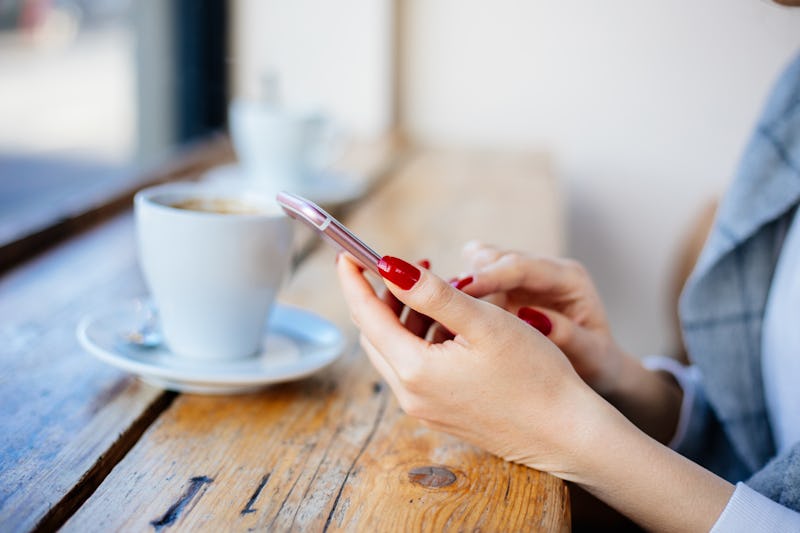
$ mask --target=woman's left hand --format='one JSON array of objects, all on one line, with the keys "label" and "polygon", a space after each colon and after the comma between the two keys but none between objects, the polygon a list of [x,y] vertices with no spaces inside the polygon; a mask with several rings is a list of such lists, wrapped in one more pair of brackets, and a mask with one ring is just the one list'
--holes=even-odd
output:
[{"label": "woman's left hand", "polygon": [[370,359],[397,396],[400,405],[408,414],[420,418],[430,426],[463,438],[507,460],[514,461],[570,479],[585,435],[595,429],[607,406],[578,376],[562,352],[543,335],[515,316],[494,305],[466,295],[423,268],[418,268],[395,258],[384,258],[381,265],[388,289],[404,304],[438,322],[455,334],[454,338],[440,343],[430,342],[404,327],[394,309],[378,297],[357,266],[343,254],[337,262],[339,278],[354,321],[361,331],[361,343]]}]

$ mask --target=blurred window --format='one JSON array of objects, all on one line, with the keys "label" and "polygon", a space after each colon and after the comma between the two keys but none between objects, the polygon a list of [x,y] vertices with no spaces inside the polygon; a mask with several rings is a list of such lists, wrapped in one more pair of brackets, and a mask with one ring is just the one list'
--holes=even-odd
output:
[{"label": "blurred window", "polygon": [[165,160],[181,143],[224,126],[227,85],[224,66],[227,6],[225,0],[0,0],[0,247],[131,189],[145,169]]}]

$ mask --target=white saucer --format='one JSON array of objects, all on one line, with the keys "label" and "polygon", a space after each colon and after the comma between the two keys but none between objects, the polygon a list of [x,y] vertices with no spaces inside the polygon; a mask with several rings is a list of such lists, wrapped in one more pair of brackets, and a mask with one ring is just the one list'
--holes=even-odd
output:
[{"label": "white saucer", "polygon": [[140,347],[124,339],[125,335],[141,325],[141,302],[133,300],[106,309],[86,317],[78,324],[77,335],[82,346],[90,353],[105,362],[137,375],[146,382],[171,390],[207,394],[223,394],[247,392],[270,384],[302,378],[332,363],[343,351],[346,339],[335,325],[308,311],[278,304],[273,309],[266,329],[261,352],[254,357],[227,362],[206,362],[189,360],[175,356],[166,346]]},{"label": "white saucer", "polygon": [[[290,192],[300,195],[318,204],[328,207],[334,207],[355,200],[365,193],[365,184],[334,170],[323,169],[317,171],[312,175],[293,186],[285,188]],[[233,183],[240,185],[247,182],[250,178],[246,177],[242,168],[239,164],[233,163],[212,168],[204,175],[203,180],[208,183],[216,184],[223,183]]]}]

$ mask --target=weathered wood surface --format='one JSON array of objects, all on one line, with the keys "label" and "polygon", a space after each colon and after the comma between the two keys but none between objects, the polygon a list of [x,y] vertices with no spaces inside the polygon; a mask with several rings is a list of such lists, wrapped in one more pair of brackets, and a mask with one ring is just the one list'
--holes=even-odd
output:
[{"label": "weathered wood surface", "polygon": [[[146,294],[136,261],[132,215],[129,211],[63,243],[0,276],[0,472],[0,531],[27,531],[37,527],[47,530],[59,526],[79,507],[176,395],[148,385],[92,358],[81,349],[75,335],[76,324],[88,311]],[[379,179],[394,159],[396,147],[390,140],[354,148],[341,165],[367,181]],[[163,172],[166,178],[191,178],[210,165],[193,163],[186,166],[172,165]],[[215,144],[210,150],[222,162],[231,161],[233,152]],[[308,243],[308,236],[302,236],[300,241]]]},{"label": "weathered wood surface", "polygon": [[[179,396],[65,526],[64,531],[149,530],[207,531],[284,530],[432,531],[447,530],[565,531],[570,527],[568,496],[564,484],[554,477],[502,461],[446,434],[431,431],[402,412],[359,348],[335,279],[332,251],[320,248],[302,265],[281,297],[282,301],[307,307],[343,325],[352,341],[342,359],[309,379],[273,387],[255,394],[225,397]],[[561,245],[561,214],[556,185],[540,157],[423,153],[348,217],[350,227],[380,251],[412,259],[426,257],[446,276],[459,271],[458,252],[465,239],[477,237],[544,253],[558,253]]]},{"label": "weathered wood surface", "polygon": [[108,303],[141,295],[145,292],[135,264],[131,215],[126,215],[60,247],[0,279],[0,405],[0,531],[26,531],[44,519],[46,523],[69,515],[70,509],[60,509],[60,502],[70,493],[79,498],[93,476],[103,476],[138,437],[132,429],[139,420],[139,433],[148,425],[167,401],[164,393],[93,359],[81,349],[75,337],[76,324],[85,312]]}]

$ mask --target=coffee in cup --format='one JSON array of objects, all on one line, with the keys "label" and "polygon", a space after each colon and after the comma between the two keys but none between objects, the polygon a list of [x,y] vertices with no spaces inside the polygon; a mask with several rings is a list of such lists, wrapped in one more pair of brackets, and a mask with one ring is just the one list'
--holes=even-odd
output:
[{"label": "coffee in cup", "polygon": [[258,206],[233,198],[215,197],[208,198],[198,197],[185,198],[169,205],[171,207],[187,210],[221,214],[257,215],[263,213],[263,209]]},{"label": "coffee in cup", "polygon": [[199,183],[182,183],[152,187],[138,192],[134,200],[139,260],[144,277],[157,307],[166,344],[176,356],[209,361],[232,360],[255,355],[261,346],[265,325],[277,294],[287,274],[291,255],[292,225],[271,197],[243,189],[223,189]]}]

